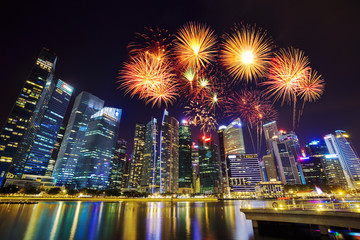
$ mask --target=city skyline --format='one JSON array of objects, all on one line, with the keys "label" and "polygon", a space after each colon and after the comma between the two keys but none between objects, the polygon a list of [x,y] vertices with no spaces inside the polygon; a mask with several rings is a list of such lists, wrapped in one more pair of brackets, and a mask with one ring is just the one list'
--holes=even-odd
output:
[{"label": "city skyline", "polygon": [[[350,6],[346,5],[335,6],[330,3],[323,15],[330,23],[320,22],[325,25],[320,29],[319,25],[313,26],[308,24],[310,20],[300,20],[296,17],[290,19],[290,23],[283,23],[275,28],[280,18],[277,13],[283,10],[286,6],[270,6],[264,3],[268,7],[273,8],[274,12],[270,11],[262,12],[261,7],[246,2],[237,4],[244,6],[238,15],[232,12],[227,16],[219,9],[223,21],[218,22],[212,17],[206,17],[203,12],[198,16],[191,10],[183,17],[165,24],[160,20],[166,16],[166,10],[183,12],[185,10],[174,10],[169,6],[159,7],[160,14],[147,21],[142,16],[134,22],[127,22],[126,27],[115,21],[103,29],[95,26],[94,31],[109,31],[109,37],[120,38],[115,45],[103,45],[105,41],[114,41],[107,38],[103,40],[98,38],[91,39],[87,42],[90,46],[84,45],[70,52],[62,43],[61,39],[51,38],[52,33],[48,36],[41,34],[33,40],[31,46],[17,46],[15,50],[4,50],[5,59],[16,59],[17,64],[13,65],[8,61],[3,61],[4,70],[4,78],[8,79],[3,87],[6,94],[0,97],[3,103],[0,109],[3,113],[0,123],[3,124],[22,85],[32,65],[33,60],[43,46],[48,48],[59,56],[56,72],[60,78],[74,87],[74,97],[82,91],[87,91],[105,100],[109,105],[123,108],[124,120],[120,125],[120,135],[127,140],[131,150],[135,124],[146,114],[145,124],[153,116],[160,119],[163,109],[153,108],[127,96],[123,96],[123,92],[117,90],[117,73],[121,68],[126,55],[126,44],[134,39],[134,32],[142,32],[145,26],[151,27],[156,26],[168,28],[170,32],[176,33],[176,28],[188,21],[192,20],[206,22],[212,27],[219,36],[230,29],[235,22],[255,23],[269,32],[278,43],[285,47],[292,45],[301,49],[310,55],[312,64],[323,74],[326,81],[324,97],[315,103],[307,103],[300,125],[296,131],[302,145],[314,139],[321,139],[325,134],[339,130],[344,130],[351,134],[351,140],[358,151],[360,141],[358,121],[359,117],[357,113],[353,114],[351,112],[357,104],[355,88],[346,87],[354,83],[353,67],[355,57],[352,51],[347,50],[351,44],[340,44],[344,41],[354,41],[348,37],[344,38],[328,30],[333,21],[330,14],[344,17],[333,27],[337,31],[346,31],[355,23],[353,14],[344,15],[344,10],[353,11]],[[291,131],[290,106],[281,107],[277,104],[280,111],[279,128]],[[180,122],[183,117],[181,110],[178,106],[173,106],[168,109]],[[7,30],[19,36],[20,32],[16,27],[25,16],[19,16],[19,20],[11,23],[14,28]],[[320,13],[321,3],[311,5],[309,15],[314,18],[311,14]],[[260,11],[265,16],[251,16],[243,8]],[[64,6],[59,6],[56,11],[70,11],[70,20],[75,18],[75,14]],[[340,45],[344,49],[336,51],[331,50],[334,55],[328,56],[330,46]],[[66,46],[71,46],[79,41],[80,35],[74,34],[76,40],[64,42]],[[58,29],[59,33],[74,32],[76,27],[67,29]],[[36,11],[40,11],[48,7],[35,5],[30,7]],[[295,8],[309,7],[309,2],[302,6],[296,5],[288,7]],[[55,16],[54,28],[59,24],[60,16]],[[342,59],[336,62],[339,66],[333,68],[333,62],[329,59]],[[121,33],[115,33],[116,24],[120,24]],[[225,119],[218,123],[228,125],[231,119]],[[206,5],[210,12],[215,10],[215,5]],[[83,33],[92,34],[93,30],[86,28]],[[200,9],[205,4],[197,4],[193,9]],[[107,64],[103,64],[97,59],[107,59]],[[40,31],[40,27],[33,27],[28,30]],[[246,142],[249,142],[247,132],[244,131]],[[97,11],[90,5],[88,11]],[[123,6],[131,10],[135,6]],[[109,10],[109,6],[98,10]],[[99,26],[103,26],[104,20],[99,22]],[[321,44],[324,38],[328,44]],[[75,4],[74,9],[81,8]],[[108,54],[110,46],[113,50]],[[91,16],[85,19],[91,21]],[[8,43],[9,47],[15,43]],[[97,45],[101,47],[91,48]]]}]

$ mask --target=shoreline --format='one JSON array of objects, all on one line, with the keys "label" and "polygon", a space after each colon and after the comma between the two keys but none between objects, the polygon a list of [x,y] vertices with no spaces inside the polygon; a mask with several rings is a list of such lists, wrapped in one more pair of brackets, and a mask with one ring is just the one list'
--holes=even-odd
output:
[{"label": "shoreline", "polygon": [[52,198],[46,197],[0,197],[0,204],[28,203],[32,202],[60,202],[58,201],[75,202],[79,201],[86,202],[205,202],[203,201],[210,202],[215,202],[220,201],[216,198],[206,198],[202,199],[186,198],[181,199],[177,198],[172,199],[168,198],[160,199],[162,198],[153,198],[155,199],[149,198],[92,198],[66,198],[56,197]]}]

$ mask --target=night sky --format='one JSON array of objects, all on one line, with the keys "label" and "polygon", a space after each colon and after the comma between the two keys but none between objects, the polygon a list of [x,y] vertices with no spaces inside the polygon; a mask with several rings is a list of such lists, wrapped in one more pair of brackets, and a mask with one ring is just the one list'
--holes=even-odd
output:
[{"label": "night sky", "polygon": [[[216,1],[205,0],[201,1],[168,1],[164,2],[146,1],[117,1],[113,3],[105,1],[76,1],[67,3],[63,1],[27,1],[23,3],[16,1],[2,3],[0,49],[1,86],[0,103],[0,124],[3,125],[42,47],[49,48],[58,55],[56,75],[75,88],[72,100],[82,91],[87,91],[105,100],[106,106],[123,108],[123,114],[120,125],[119,136],[129,141],[131,151],[135,122],[147,123],[151,116],[160,118],[162,110],[145,105],[142,101],[124,95],[118,89],[117,78],[118,72],[127,56],[126,45],[134,39],[134,33],[143,31],[144,27],[159,27],[167,29],[172,33],[176,33],[177,29],[188,21],[199,21],[209,24],[218,36],[230,30],[234,23],[242,22],[256,25],[265,29],[279,47],[293,46],[302,50],[310,57],[312,67],[322,74],[326,82],[325,93],[319,101],[314,103],[307,103],[299,126],[296,131],[302,145],[311,140],[320,138],[339,129],[348,131],[355,147],[360,151],[360,130],[359,61],[360,19],[358,15],[360,7],[347,1],[266,1],[249,0],[245,1]],[[279,129],[291,130],[292,122],[292,107],[277,105],[280,112]],[[169,113],[182,120],[181,107],[169,107]],[[229,124],[229,120],[225,119],[218,124]],[[68,112],[73,107],[71,102]]]}]

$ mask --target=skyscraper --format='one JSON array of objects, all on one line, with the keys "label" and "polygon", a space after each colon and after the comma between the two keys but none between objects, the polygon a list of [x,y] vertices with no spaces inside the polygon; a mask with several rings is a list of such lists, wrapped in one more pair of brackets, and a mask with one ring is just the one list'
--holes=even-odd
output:
[{"label": "skyscraper", "polygon": [[128,169],[127,167],[128,161],[126,157],[127,142],[123,139],[118,138],[115,149],[115,151],[112,163],[111,171],[110,184],[110,189],[113,189],[120,190],[125,187],[126,179],[127,172],[123,171]]},{"label": "skyscraper", "polygon": [[135,126],[135,130],[134,139],[133,149],[131,158],[131,162],[129,180],[129,188],[132,189],[137,189],[140,185],[141,175],[142,171],[143,159],[145,140],[145,126],[146,125],[137,123]]},{"label": "skyscraper", "polygon": [[61,186],[65,185],[69,186],[71,185],[74,174],[79,157],[81,148],[83,147],[85,135],[92,115],[99,111],[103,108],[104,101],[93,95],[89,93],[83,91],[76,97],[68,123],[66,129],[63,141],[61,145],[57,160],[55,166],[53,174],[54,180],[57,186]]},{"label": "skyscraper", "polygon": [[221,192],[220,166],[218,155],[217,146],[214,142],[212,138],[204,136],[198,140],[199,144],[199,164],[200,186],[200,192],[204,194],[216,194]]},{"label": "skyscraper", "polygon": [[30,119],[36,107],[38,101],[41,95],[48,78],[54,73],[57,56],[49,50],[44,48],[41,51],[18,97],[4,125],[0,135],[0,187],[13,160],[14,155],[24,134],[27,129]]},{"label": "skyscraper", "polygon": [[191,145],[192,147],[191,138],[191,127],[188,121],[187,120],[183,120],[180,125],[179,130],[179,192],[184,193],[191,193],[192,191],[193,171],[191,153]]},{"label": "skyscraper", "polygon": [[143,159],[142,169],[141,176],[141,191],[149,192],[154,193],[159,186],[156,186],[156,176],[158,175],[157,168],[157,135],[158,137],[157,119],[152,117],[151,121],[146,124],[145,139]]},{"label": "skyscraper", "polygon": [[252,195],[255,191],[256,184],[262,181],[261,172],[258,158],[256,154],[227,154],[228,167],[228,171],[230,191],[233,193],[243,195],[243,194],[248,195]]},{"label": "skyscraper", "polygon": [[[275,121],[268,123],[263,125],[264,132],[267,148],[267,154],[272,156],[274,160],[273,163],[275,164],[276,168],[277,179],[281,181],[284,184],[300,184],[304,183],[304,179],[302,173],[301,167],[298,162],[298,157],[300,157],[300,147],[299,142],[296,135],[293,133],[286,134],[284,131],[278,131],[277,125]],[[274,176],[273,166],[272,162],[265,163],[264,161],[265,171],[271,173],[271,178],[275,177]],[[265,159],[270,161],[270,158]],[[267,177],[269,181],[269,176],[267,176]]]},{"label": "skyscraper", "polygon": [[115,108],[105,107],[91,116],[84,139],[84,143],[79,157],[74,176],[74,183],[76,187],[80,189],[84,188],[97,189],[101,190],[109,187],[112,164],[115,151],[118,131],[122,110]]},{"label": "skyscraper", "polygon": [[56,160],[58,155],[63,138],[65,133],[65,129],[63,125],[64,124],[62,124],[57,135],[57,136],[53,151],[51,155],[48,166],[46,171],[45,176],[47,176],[51,177],[54,169]]},{"label": "skyscraper", "polygon": [[[229,161],[226,160],[229,155],[239,154],[245,154],[245,148],[241,120],[238,118],[230,123],[228,126],[220,127],[219,132],[220,156],[222,171],[222,187],[225,193],[229,194],[230,189],[229,178],[230,176],[228,175],[230,170],[228,165]],[[222,151],[224,151],[224,156],[222,156]],[[220,140],[223,139],[223,141]],[[222,146],[223,144],[223,150]],[[221,158],[224,157],[224,159]]]},{"label": "skyscraper", "polygon": [[54,80],[50,77],[40,98],[23,138],[14,156],[13,166],[9,169],[11,173],[20,177],[24,174],[37,175],[44,176],[48,167],[49,161],[51,157],[58,133],[67,109],[73,89],[72,87],[58,78],[56,85]]},{"label": "skyscraper", "polygon": [[198,145],[195,144],[195,142],[193,142],[191,148],[192,169],[192,179],[193,193],[200,193],[200,179],[199,162],[199,149]]},{"label": "skyscraper", "polygon": [[331,134],[325,135],[324,139],[330,155],[336,155],[338,158],[344,173],[347,182],[347,186],[351,189],[359,188],[358,184],[360,180],[360,165],[358,156],[351,144],[350,139],[349,141],[349,136],[346,132],[341,130],[335,131],[336,135]]},{"label": "skyscraper", "polygon": [[221,190],[225,193],[229,193],[230,189],[229,190],[228,177],[227,173],[228,175],[227,163],[225,154],[224,137],[224,131],[226,128],[227,127],[223,125],[219,127],[218,132],[219,148],[219,152],[221,172],[220,171],[221,179]]}]

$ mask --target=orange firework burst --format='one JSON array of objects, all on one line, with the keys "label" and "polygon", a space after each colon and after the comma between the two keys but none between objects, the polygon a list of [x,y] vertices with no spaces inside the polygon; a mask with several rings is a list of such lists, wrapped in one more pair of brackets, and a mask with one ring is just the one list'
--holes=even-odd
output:
[{"label": "orange firework burst", "polygon": [[318,100],[320,98],[324,91],[325,86],[325,82],[322,78],[322,76],[315,71],[311,69],[309,73],[308,73],[306,78],[300,83],[299,94],[301,98],[305,102],[310,102]]},{"label": "orange firework burst", "polygon": [[188,68],[198,69],[201,67],[203,67],[214,59],[216,52],[216,37],[213,32],[207,25],[194,22],[190,22],[182,27],[178,32],[176,45],[175,46],[175,53],[180,63],[183,67]]},{"label": "orange firework burst", "polygon": [[205,105],[198,101],[191,101],[189,105],[185,107],[185,114],[187,118],[195,126],[199,126],[201,131],[205,133],[205,132],[209,132],[215,130],[216,130],[217,122],[215,118],[215,115],[210,112],[210,111]]},{"label": "orange firework burst", "polygon": [[129,43],[127,47],[130,55],[134,56],[142,53],[144,54],[148,54],[155,58],[159,59],[159,60],[169,56],[170,54],[170,49],[173,43],[174,39],[173,35],[168,32],[167,30],[157,27],[155,28],[145,28],[144,33],[136,33],[136,41]]},{"label": "orange firework burst", "polygon": [[157,103],[159,107],[163,103],[167,106],[168,104],[172,104],[175,100],[178,94],[177,91],[177,87],[172,69],[166,61],[157,59],[147,54],[139,54],[124,64],[124,68],[120,73],[120,81],[121,83],[120,88],[125,89],[125,94],[130,93],[130,96],[139,95],[139,99],[145,100],[146,104],[152,102],[152,107]]},{"label": "orange firework burst", "polygon": [[232,34],[226,34],[224,43],[222,44],[222,48],[220,58],[223,65],[234,78],[234,80],[238,80],[255,81],[264,75],[271,58],[271,52],[273,47],[273,43],[271,39],[267,37],[266,33],[260,29],[256,29],[256,26],[235,25]]},{"label": "orange firework burst", "polygon": [[286,101],[289,103],[296,102],[296,97],[300,87],[300,84],[305,80],[307,75],[310,68],[308,59],[301,50],[292,48],[286,49],[281,49],[272,60],[270,64],[270,68],[268,77],[268,81],[263,82],[263,85],[267,85],[268,88],[266,93],[270,94],[270,96],[274,96],[275,101],[282,99],[282,104]]}]

